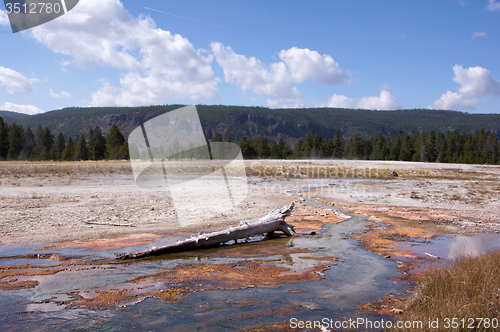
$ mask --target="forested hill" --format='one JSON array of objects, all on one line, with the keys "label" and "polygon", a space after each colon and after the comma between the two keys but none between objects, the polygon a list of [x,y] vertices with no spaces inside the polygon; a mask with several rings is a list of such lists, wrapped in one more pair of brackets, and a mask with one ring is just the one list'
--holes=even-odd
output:
[{"label": "forested hill", "polygon": [[[262,134],[269,140],[283,138],[291,144],[299,137],[304,137],[309,129],[326,138],[332,138],[337,130],[344,138],[352,137],[357,133],[366,138],[375,136],[380,133],[386,136],[402,131],[412,134],[421,131],[429,131],[433,129],[439,132],[454,130],[462,134],[484,129],[500,136],[500,114],[472,114],[454,111],[420,109],[389,111],[377,111],[353,109],[327,108],[281,109],[271,109],[259,107],[227,106],[215,105],[210,106],[198,105],[197,107],[206,137],[211,138],[217,133],[224,134],[228,129],[235,140],[244,136],[252,138]],[[39,124],[55,133],[61,132],[66,136],[78,137],[82,134],[87,135],[89,128],[99,126],[105,134],[113,124],[117,125],[125,137],[140,124],[163,113],[182,107],[182,105],[167,105],[166,106],[126,107],[68,108],[31,116],[20,115],[12,112],[0,112],[0,116],[5,115],[4,121],[8,123],[15,121],[25,127],[36,128]]]},{"label": "forested hill", "polygon": [[29,118],[30,116],[26,114],[13,112],[7,111],[0,111],[0,116],[4,121],[5,122],[10,123],[15,122],[19,123],[24,119]]}]

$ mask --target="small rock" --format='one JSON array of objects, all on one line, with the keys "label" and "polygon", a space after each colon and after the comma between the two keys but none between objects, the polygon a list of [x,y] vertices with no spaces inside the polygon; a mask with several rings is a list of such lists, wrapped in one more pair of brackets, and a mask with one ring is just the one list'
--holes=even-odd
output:
[{"label": "small rock", "polygon": [[391,256],[390,255],[386,255],[386,256],[383,257],[387,259],[391,258]]},{"label": "small rock", "polygon": [[402,314],[403,312],[403,310],[395,308],[394,308],[390,310],[392,313],[398,314]]}]

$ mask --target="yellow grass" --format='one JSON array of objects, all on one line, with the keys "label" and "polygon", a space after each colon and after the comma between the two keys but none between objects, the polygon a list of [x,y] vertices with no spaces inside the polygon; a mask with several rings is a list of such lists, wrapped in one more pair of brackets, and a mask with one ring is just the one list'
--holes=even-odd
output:
[{"label": "yellow grass", "polygon": [[[403,321],[423,321],[423,331],[434,331],[446,329],[446,325],[450,325],[449,331],[485,331],[500,330],[500,251],[492,251],[477,257],[470,256],[457,259],[447,268],[433,268],[424,273],[412,297],[408,300],[406,309],[400,318]],[[434,321],[439,320],[439,330],[429,326],[429,320]]]}]

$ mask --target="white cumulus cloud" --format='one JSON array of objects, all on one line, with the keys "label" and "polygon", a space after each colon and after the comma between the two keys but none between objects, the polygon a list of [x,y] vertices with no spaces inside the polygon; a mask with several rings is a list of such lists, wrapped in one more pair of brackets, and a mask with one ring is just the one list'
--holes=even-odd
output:
[{"label": "white cumulus cloud", "polygon": [[0,66],[0,86],[6,86],[7,91],[9,94],[18,95],[27,94],[33,91],[32,84],[39,82],[39,79],[28,79],[22,74],[11,69]]},{"label": "white cumulus cloud", "polygon": [[49,93],[52,98],[59,99],[64,98],[71,99],[72,97],[73,96],[69,93],[65,91],[61,91],[61,93],[58,93],[54,92],[50,87],[49,89]]},{"label": "white cumulus cloud", "polygon": [[0,25],[8,25],[10,24],[6,11],[4,11],[0,9]]},{"label": "white cumulus cloud", "polygon": [[288,101],[302,98],[300,93],[292,84],[291,76],[288,72],[284,62],[273,63],[269,65],[263,63],[254,57],[247,58],[243,55],[237,54],[230,47],[214,41],[211,46],[217,62],[223,69],[225,81],[229,83],[235,84],[245,91],[250,90],[259,95],[269,95]]},{"label": "white cumulus cloud", "polygon": [[0,110],[2,110],[14,112],[27,114],[32,115],[42,113],[45,111],[33,105],[21,105],[8,102],[3,103],[5,104],[0,105]]},{"label": "white cumulus cloud", "polygon": [[343,71],[330,55],[320,55],[318,52],[307,49],[302,49],[295,47],[285,50],[279,51],[279,57],[286,65],[294,81],[300,83],[307,80],[311,80],[318,83],[329,84],[338,84],[346,82],[348,78],[347,74]]},{"label": "white cumulus cloud", "polygon": [[479,98],[489,95],[494,96],[500,96],[500,81],[493,78],[491,73],[488,69],[477,66],[464,69],[462,66],[456,65],[453,68],[454,74],[453,81],[460,84],[459,89],[455,92],[448,91],[430,105],[429,108],[434,109],[453,109],[460,110],[462,109],[473,110],[480,104],[487,101]]},{"label": "white cumulus cloud", "polygon": [[211,58],[202,56],[187,39],[156,27],[152,19],[145,16],[133,17],[125,10],[120,0],[89,0],[81,2],[69,13],[55,20],[30,30],[34,38],[55,52],[70,57],[74,65],[80,68],[86,68],[96,65],[115,68],[121,72],[120,86],[114,87],[104,79],[101,88],[92,94],[92,105],[107,105],[130,106],[160,103],[166,100],[185,98],[193,100],[206,99],[212,100],[219,97],[216,78],[211,67]]},{"label": "white cumulus cloud", "polygon": [[348,96],[334,94],[332,97],[330,97],[326,106],[330,107],[347,108],[351,108],[354,106],[355,102],[352,98],[346,97]]},{"label": "white cumulus cloud", "polygon": [[346,96],[334,94],[332,97],[330,97],[326,105],[324,104],[319,106],[335,107],[340,108],[372,109],[373,110],[391,110],[400,109],[403,107],[396,98],[388,91],[385,85],[381,90],[381,91],[379,96],[368,96],[357,99],[350,98]]},{"label": "white cumulus cloud", "polygon": [[267,95],[278,99],[268,99],[268,107],[277,107],[286,103],[291,107],[301,107],[303,103],[301,93],[294,84],[301,83],[307,80],[311,80],[318,83],[331,84],[339,84],[347,81],[347,75],[329,55],[321,55],[317,52],[306,49],[293,48],[280,51],[279,56],[282,61],[266,64],[255,58],[235,53],[230,46],[226,46],[218,42],[212,42],[211,48],[217,62],[223,69],[225,81],[237,85],[244,91],[252,91],[258,95]]},{"label": "white cumulus cloud", "polygon": [[366,109],[387,110],[399,109],[403,107],[394,96],[390,92],[386,90],[382,90],[379,96],[362,97],[356,104],[356,108]]},{"label": "white cumulus cloud", "polygon": [[496,0],[488,0],[488,6],[486,8],[487,10],[492,11],[500,10],[500,1]]}]

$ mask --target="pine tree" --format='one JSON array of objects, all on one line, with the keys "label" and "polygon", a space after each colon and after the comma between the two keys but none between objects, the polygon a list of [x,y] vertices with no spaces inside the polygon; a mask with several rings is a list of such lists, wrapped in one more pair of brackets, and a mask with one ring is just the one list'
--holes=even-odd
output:
[{"label": "pine tree", "polygon": [[35,144],[35,136],[30,127],[28,127],[26,131],[24,136],[23,149],[22,151],[19,159],[26,160],[30,160],[34,159],[32,154]]},{"label": "pine tree", "polygon": [[241,150],[242,154],[243,157],[247,159],[252,158],[254,158],[256,155],[255,151],[253,147],[245,136],[243,136],[238,142],[238,144]]},{"label": "pine tree", "polygon": [[86,142],[84,135],[82,134],[78,140],[75,143],[74,149],[73,160],[78,161],[84,160],[88,160],[88,153],[87,149]]},{"label": "pine tree", "polygon": [[73,140],[71,136],[69,136],[65,146],[63,150],[61,155],[61,159],[67,161],[73,160],[74,152],[74,145]]},{"label": "pine tree", "polygon": [[129,160],[130,158],[129,152],[128,143],[129,142],[125,141],[124,142],[120,147],[116,155],[116,159],[119,160]]},{"label": "pine tree", "polygon": [[295,159],[299,159],[306,158],[307,156],[307,149],[305,146],[304,140],[303,138],[299,138],[295,144],[293,148],[293,156]]},{"label": "pine tree", "polygon": [[64,136],[60,131],[56,139],[53,149],[53,156],[54,160],[62,160],[62,153],[64,149],[66,144]]},{"label": "pine tree", "polygon": [[400,131],[398,134],[392,136],[390,140],[389,155],[389,160],[398,160],[401,150],[403,138],[404,133]]},{"label": "pine tree", "polygon": [[339,131],[337,131],[334,136],[333,141],[333,150],[332,157],[336,158],[340,158],[343,156],[344,150],[344,143],[338,132]]},{"label": "pine tree", "polygon": [[106,137],[107,158],[110,159],[116,159],[120,153],[120,149],[121,149],[125,142],[125,138],[124,137],[121,133],[118,127],[114,124],[115,125],[112,125]]},{"label": "pine tree", "polygon": [[412,138],[409,134],[405,134],[402,140],[400,152],[398,158],[398,160],[407,161],[411,161],[414,153],[414,143]]},{"label": "pine tree", "polygon": [[272,158],[279,159],[285,159],[289,157],[293,152],[289,146],[284,142],[283,138],[280,137],[280,139],[277,143],[273,140],[271,147]]},{"label": "pine tree", "polygon": [[88,139],[87,137],[86,146],[89,160],[95,160],[91,151],[91,146],[93,145],[94,141],[94,131],[92,127],[90,129],[89,127]]},{"label": "pine tree", "polygon": [[436,132],[436,146],[437,150],[436,155],[437,153],[436,161],[439,162],[447,162],[447,154],[446,156],[447,148],[447,142],[446,138],[444,134],[440,132]]},{"label": "pine tree", "polygon": [[474,163],[474,155],[475,145],[474,138],[472,134],[467,134],[466,137],[463,151],[461,161],[463,163],[471,164]]},{"label": "pine tree", "polygon": [[48,160],[53,158],[51,154],[52,149],[54,142],[54,137],[51,132],[48,128],[43,128],[40,124],[36,130],[35,137],[35,146],[33,151],[34,159],[39,160]]},{"label": "pine tree", "polygon": [[7,159],[10,160],[17,160],[21,153],[23,147],[24,137],[24,131],[22,126],[18,125],[14,122],[10,126],[8,132],[9,150],[8,148]]},{"label": "pine tree", "polygon": [[496,164],[499,162],[498,145],[498,138],[496,134],[492,132],[488,138],[490,149],[490,154],[488,157],[488,163],[491,164]]},{"label": "pine tree", "polygon": [[32,152],[32,159],[35,160],[35,159],[39,160],[39,158],[38,158],[41,154],[41,145],[39,142],[41,141],[41,137],[43,133],[43,127],[39,124],[36,129],[34,134],[35,138],[35,145]]},{"label": "pine tree", "polygon": [[100,129],[97,125],[94,129],[90,128],[89,133],[89,139],[87,144],[89,159],[94,160],[101,160],[105,158],[106,150],[106,141],[102,134]]},{"label": "pine tree", "polygon": [[333,139],[324,139],[323,138],[322,143],[319,149],[318,157],[321,158],[331,158],[333,153],[334,148]]},{"label": "pine tree", "polygon": [[226,129],[224,136],[224,142],[229,142],[227,143],[231,142],[231,134],[229,130],[230,129]]},{"label": "pine tree", "polygon": [[218,133],[216,133],[216,134],[211,140],[211,142],[223,142],[223,140],[222,136]]},{"label": "pine tree", "polygon": [[270,157],[271,153],[271,151],[266,138],[265,138],[263,134],[261,134],[255,141],[254,146],[257,153],[257,156],[261,158],[266,158]]},{"label": "pine tree", "polygon": [[446,148],[446,161],[452,163],[457,163],[458,161],[459,155],[461,154],[463,145],[462,138],[464,137],[455,131],[447,131],[446,136],[447,145]]},{"label": "pine tree", "polygon": [[317,158],[315,157],[320,157],[320,152],[322,148],[323,142],[324,141],[321,135],[317,134],[315,136],[314,134],[313,146],[311,152],[310,157]]},{"label": "pine tree", "polygon": [[314,142],[315,138],[313,133],[311,129],[309,129],[304,138],[303,144],[302,147],[302,151],[304,154],[306,158],[310,158],[314,152],[313,153],[314,146]]},{"label": "pine tree", "polygon": [[2,117],[0,117],[0,160],[4,160],[7,159],[7,156],[9,148],[8,127],[6,123],[4,122]]},{"label": "pine tree", "polygon": [[360,134],[356,133],[349,141],[348,147],[349,148],[344,151],[344,155],[349,158],[361,159],[365,156],[363,156],[364,150],[364,141]]},{"label": "pine tree", "polygon": [[379,133],[376,137],[372,139],[372,150],[370,154],[369,155],[369,159],[372,160],[385,160],[387,153],[386,141],[385,137],[381,134]]},{"label": "pine tree", "polygon": [[436,160],[437,156],[436,141],[436,134],[435,130],[431,130],[426,136],[424,147],[425,154],[424,161],[431,162],[437,161]]}]

